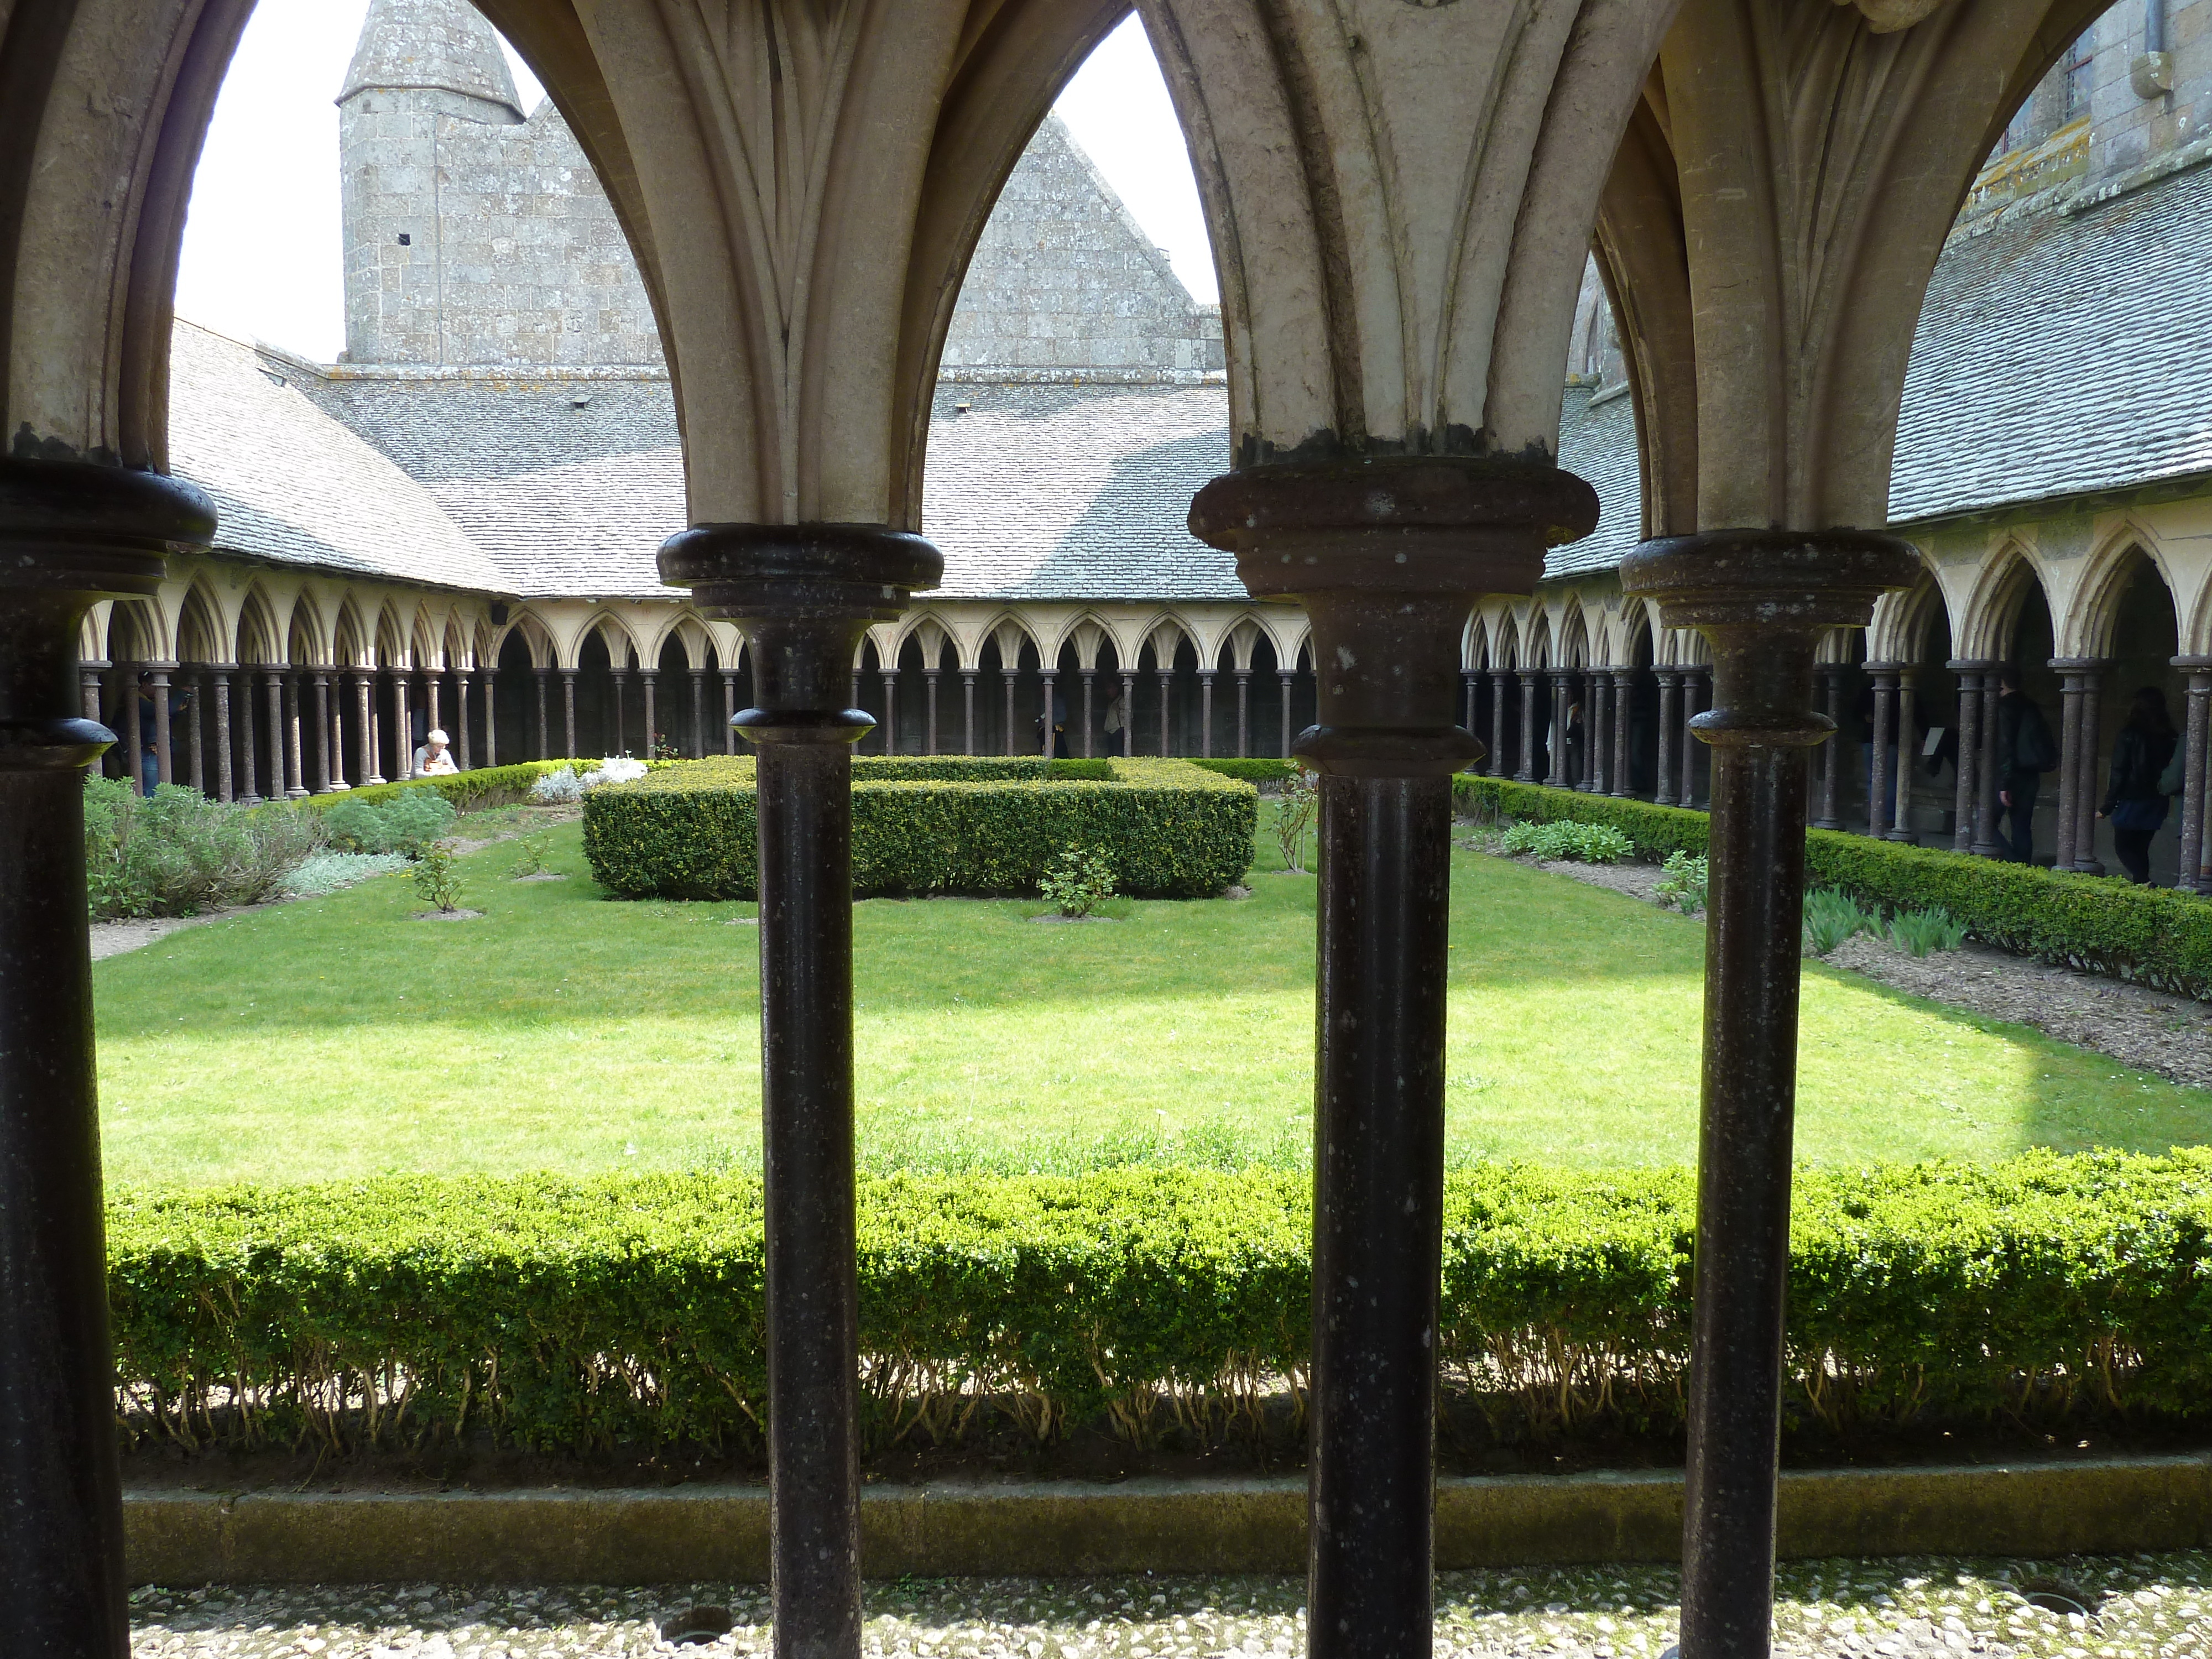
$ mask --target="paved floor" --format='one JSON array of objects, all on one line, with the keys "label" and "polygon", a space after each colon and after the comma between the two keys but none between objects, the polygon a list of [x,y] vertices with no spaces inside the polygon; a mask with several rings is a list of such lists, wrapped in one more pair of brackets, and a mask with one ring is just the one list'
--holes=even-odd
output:
[{"label": "paved floor", "polygon": [[[134,1592],[134,1657],[315,1655],[319,1659],[538,1659],[541,1656],[766,1653],[767,1607],[758,1587],[699,1586],[686,1589],[386,1588],[147,1590]],[[2192,1659],[2212,1655],[2212,1552],[2045,1562],[1921,1559],[1786,1564],[1781,1573],[1776,1647],[1784,1655],[1946,1656],[1969,1653],[2054,1659]],[[1302,1583],[1285,1578],[1116,1578],[1089,1580],[960,1580],[871,1584],[866,1650],[893,1659],[1170,1659],[1170,1656],[1287,1655],[1303,1651]],[[1560,1659],[1632,1659],[1657,1655],[1675,1636],[1678,1586],[1672,1569],[1635,1567],[1444,1574],[1439,1584],[1438,1655],[1555,1655]],[[672,1648],[659,1638],[659,1622],[701,1603],[725,1608],[735,1628],[706,1644]],[[2027,1597],[2073,1600],[2084,1612],[2046,1610]]]}]

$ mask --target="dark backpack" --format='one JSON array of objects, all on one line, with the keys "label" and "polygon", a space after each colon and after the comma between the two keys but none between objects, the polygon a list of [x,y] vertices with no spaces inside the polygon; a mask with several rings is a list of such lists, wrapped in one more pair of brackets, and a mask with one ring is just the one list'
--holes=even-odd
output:
[{"label": "dark backpack", "polygon": [[2047,772],[2057,769],[2062,757],[2040,708],[2022,697],[2022,707],[2014,727],[2013,763],[2014,770]]}]

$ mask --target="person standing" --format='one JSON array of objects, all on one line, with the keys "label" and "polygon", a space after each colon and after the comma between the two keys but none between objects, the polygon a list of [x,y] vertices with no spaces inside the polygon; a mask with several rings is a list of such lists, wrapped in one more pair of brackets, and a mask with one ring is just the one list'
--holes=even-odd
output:
[{"label": "person standing", "polygon": [[2018,670],[2006,665],[1999,671],[2001,690],[1994,754],[1999,774],[1999,837],[2008,843],[2013,861],[2033,863],[2033,817],[2042,773],[2056,769],[2061,757],[2041,708],[2021,691]]},{"label": "person standing", "polygon": [[2178,745],[2178,736],[2168,714],[2163,693],[2155,686],[2144,686],[2135,694],[2114,747],[2106,799],[2099,815],[2112,823],[2116,854],[2132,883],[2146,885],[2149,879],[2148,846],[2167,814],[2168,796],[2161,791],[2166,769]]}]

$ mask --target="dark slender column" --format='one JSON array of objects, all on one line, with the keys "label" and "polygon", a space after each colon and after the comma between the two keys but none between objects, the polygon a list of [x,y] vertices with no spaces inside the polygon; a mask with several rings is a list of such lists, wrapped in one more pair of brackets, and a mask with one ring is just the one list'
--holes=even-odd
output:
[{"label": "dark slender column", "polygon": [[576,671],[563,669],[561,672],[564,719],[565,758],[578,758],[574,686]]},{"label": "dark slender column", "polygon": [[1681,675],[1679,670],[1671,667],[1655,670],[1660,690],[1656,788],[1654,799],[1656,805],[1678,805],[1675,791],[1677,770],[1674,757],[1675,734],[1680,712]]},{"label": "dark slender column", "polygon": [[608,750],[611,754],[620,755],[627,752],[624,698],[627,669],[613,668],[611,672],[613,714],[612,740]]},{"label": "dark slender column", "polygon": [[884,718],[883,721],[884,752],[888,756],[899,752],[896,713],[896,683],[897,676],[895,667],[880,671],[884,702]]},{"label": "dark slender column", "polygon": [[1998,732],[1998,705],[2002,694],[2001,673],[1993,671],[1983,676],[1980,741],[1978,762],[1978,787],[1973,852],[1981,856],[2002,858],[2008,856],[2009,848],[1997,839],[1998,792],[2001,785],[1999,758],[1995,752]]},{"label": "dark slender column", "polygon": [[209,780],[205,765],[202,711],[207,677],[204,672],[194,677],[197,682],[187,693],[187,750],[190,771],[189,781],[191,787],[204,794],[207,794]]},{"label": "dark slender column", "polygon": [[1568,536],[1595,520],[1595,498],[1581,481],[1547,467],[1422,459],[1244,471],[1207,484],[1190,509],[1193,532],[1238,555],[1239,574],[1255,597],[1297,597],[1312,621],[1315,660],[1334,665],[1317,682],[1317,725],[1300,736],[1297,751],[1321,773],[1308,1647],[1315,1659],[1427,1655],[1431,1650],[1437,1297],[1440,1272],[1450,775],[1481,749],[1453,720],[1462,629],[1476,593],[1528,592],[1541,570],[1544,525]]},{"label": "dark slender column", "polygon": [[1887,662],[1865,663],[1864,671],[1873,680],[1874,712],[1873,733],[1869,740],[1867,823],[1864,834],[1881,838],[1890,830],[1894,804],[1887,799],[1893,761],[1886,738],[1894,722],[1899,665]]},{"label": "dark slender column", "polygon": [[963,700],[963,753],[971,757],[976,753],[975,697],[976,672],[963,670],[961,674]]},{"label": "dark slender column", "polygon": [[1042,723],[1041,736],[1041,754],[1047,757],[1052,757],[1055,750],[1053,716],[1056,678],[1054,672],[1041,672]]},{"label": "dark slender column", "polygon": [[1243,668],[1234,670],[1237,690],[1237,757],[1241,759],[1249,757],[1249,684],[1252,671]]},{"label": "dark slender column", "polygon": [[[443,674],[436,671],[428,671],[424,674],[425,693],[422,706],[426,713],[426,728],[430,729],[443,729],[441,694]],[[409,732],[411,760],[411,726]]]},{"label": "dark slender column", "polygon": [[2061,675],[2061,704],[2058,739],[2060,750],[2057,801],[2056,809],[2054,871],[2068,871],[2072,866],[2076,817],[2076,777],[2080,741],[2081,678],[2066,659],[2052,659],[2048,665]]},{"label": "dark slender column", "polygon": [[[101,1193],[82,809],[84,773],[116,741],[112,730],[84,716],[76,652],[84,613],[100,595],[144,596],[157,592],[169,550],[204,544],[215,530],[214,510],[195,489],[156,475],[75,463],[0,459],[0,1653],[23,1659],[125,1659],[130,1648]],[[135,679],[124,713],[136,723]]]},{"label": "dark slender column", "polygon": [[1624,799],[1632,794],[1632,711],[1635,670],[1629,667],[1617,667],[1612,672],[1613,744],[1612,742],[1611,794]]},{"label": "dark slender column", "polygon": [[705,669],[695,666],[690,670],[691,689],[691,757],[697,758],[704,756],[707,719],[706,708]]},{"label": "dark slender column", "polygon": [[215,670],[210,674],[213,709],[211,720],[216,736],[216,799],[228,803],[234,799],[229,673]]},{"label": "dark slender column", "polygon": [[726,754],[736,754],[737,732],[735,725],[736,707],[735,672],[725,670],[721,674],[725,702],[724,721]]},{"label": "dark slender column", "polygon": [[456,671],[454,689],[455,725],[452,733],[456,765],[459,770],[473,770],[470,707],[470,684],[467,671]]},{"label": "dark slender column", "polygon": [[86,662],[81,668],[81,685],[82,696],[82,717],[92,724],[98,725],[102,723],[104,696],[101,677],[98,669],[106,665]]},{"label": "dark slender column", "polygon": [[1538,782],[1534,769],[1538,706],[1537,688],[1542,678],[1540,671],[1526,669],[1517,671],[1520,695],[1519,743],[1514,776],[1516,781]]},{"label": "dark slender column", "polygon": [[1173,673],[1172,669],[1156,670],[1159,692],[1159,754],[1164,757],[1171,753],[1170,725],[1171,720]]},{"label": "dark slender column", "polygon": [[362,672],[354,675],[357,708],[358,778],[362,786],[373,786],[384,781],[378,770],[378,746],[375,741],[374,722],[374,681],[371,672]]},{"label": "dark slender column", "polygon": [[1200,670],[1199,673],[1200,686],[1200,758],[1212,758],[1212,726],[1214,671]]},{"label": "dark slender column", "polygon": [[1844,745],[1841,735],[1843,669],[1832,665],[1819,667],[1816,672],[1822,689],[1826,718],[1838,735],[1820,746],[1820,810],[1813,826],[1832,831],[1844,828],[1838,815],[1839,757]]},{"label": "dark slender column", "polygon": [[334,771],[332,763],[333,752],[330,698],[330,673],[319,666],[312,672],[313,702],[313,723],[316,736],[313,793],[331,793]]},{"label": "dark slender column", "polygon": [[2101,684],[2106,663],[2100,659],[2083,659],[2081,669],[2082,682],[2079,765],[2075,779],[2076,820],[2074,871],[2100,876],[2106,868],[2097,854],[2096,812],[2101,792],[2099,776],[2101,733]]},{"label": "dark slender column", "polygon": [[1611,763],[1607,694],[1610,687],[1610,675],[1607,668],[1594,668],[1585,672],[1586,703],[1585,716],[1586,750],[1586,775],[1583,787],[1590,793],[1607,793]]},{"label": "dark slender column", "polygon": [[934,757],[938,752],[939,709],[939,683],[941,670],[933,667],[924,669],[926,715],[925,754]]},{"label": "dark slender column", "polygon": [[175,781],[171,729],[169,665],[150,668],[155,719],[155,743],[158,783],[173,785]]},{"label": "dark slender column", "polygon": [[548,684],[552,669],[533,665],[532,671],[536,684],[536,702],[538,739],[536,758],[542,761],[552,757],[550,733],[548,702]]},{"label": "dark slender column", "polygon": [[253,674],[241,666],[239,680],[237,707],[239,720],[239,738],[236,755],[240,787],[236,799],[242,805],[258,805],[262,798],[258,788],[257,768],[258,763],[253,717],[255,690]]},{"label": "dark slender column", "polygon": [[644,758],[657,757],[662,735],[659,730],[657,718],[657,670],[641,668],[639,672],[642,688],[644,731],[643,735]]},{"label": "dark slender column", "polygon": [[123,665],[120,675],[121,692],[118,703],[118,719],[124,725],[125,762],[132,792],[143,793],[143,731],[137,711],[137,676],[143,665],[135,660]]},{"label": "dark slender column", "polygon": [[2182,890],[2197,893],[2207,890],[2202,878],[2204,868],[2207,737],[2212,737],[2212,658],[2184,655],[2172,659],[2172,665],[2187,676],[2186,713],[2184,728],[2184,774],[2177,885]]},{"label": "dark slender column", "polygon": [[480,672],[483,697],[483,763],[488,769],[498,766],[495,699],[496,676],[491,668],[483,668]]},{"label": "dark slender column", "polygon": [[1479,684],[1481,676],[1478,671],[1463,669],[1461,675],[1464,712],[1462,724],[1463,729],[1472,733],[1477,731],[1480,723],[1478,718]]},{"label": "dark slender column", "polygon": [[1700,679],[1707,671],[1702,666],[1688,666],[1683,670],[1682,708],[1683,725],[1680,742],[1680,781],[1678,799],[1680,805],[1695,808],[1702,805],[1695,788],[1698,750],[1693,723],[1705,702],[1701,696]]},{"label": "dark slender column", "polygon": [[1506,745],[1510,676],[1506,671],[1494,670],[1491,672],[1492,691],[1491,750],[1483,765],[1486,775],[1493,778],[1506,776]]},{"label": "dark slender column", "polygon": [[1854,532],[1723,532],[1645,543],[1623,563],[1624,589],[1657,599],[1665,626],[1702,629],[1714,653],[1713,705],[1692,727],[1713,758],[1697,1241],[1694,1259],[1680,1652],[1685,1659],[1764,1659],[1770,1645],[1799,994],[1808,748],[1831,736],[1831,723],[1811,708],[1814,652],[1828,627],[1865,624],[1881,591],[1910,583],[1920,567],[1911,546],[1891,537]]},{"label": "dark slender column", "polygon": [[840,704],[853,654],[869,623],[896,619],[912,588],[936,584],[942,560],[921,538],[855,526],[701,526],[670,538],[660,552],[663,580],[692,588],[702,611],[744,622],[752,645],[757,704],[738,715],[739,728],[757,750],[761,1006],[771,1570],[775,1650],[781,1659],[857,1659],[861,1640],[860,1491],[857,1441],[859,1373],[854,1137],[850,761],[852,746],[872,724],[865,712]]},{"label": "dark slender column", "polygon": [[1004,693],[1005,715],[1004,753],[1011,757],[1018,752],[1015,726],[1016,718],[1015,703],[1018,665],[1018,658],[1011,667],[1003,661],[1001,672]]},{"label": "dark slender column", "polygon": [[1136,677],[1134,672],[1125,672],[1121,676],[1123,690],[1123,712],[1121,734],[1123,756],[1127,758],[1134,755],[1134,693]]},{"label": "dark slender column", "polygon": [[1293,744],[1292,737],[1292,690],[1295,671],[1278,671],[1281,700],[1280,705],[1281,755],[1286,758],[1291,755]]},{"label": "dark slender column", "polygon": [[1095,726],[1094,684],[1097,672],[1093,667],[1081,670],[1083,721],[1083,757],[1095,758]]},{"label": "dark slender column", "polygon": [[1963,853],[1972,850],[1981,753],[1981,683],[1984,664],[1979,659],[1953,659],[1947,665],[1955,674],[1958,686],[1958,729],[1956,734],[1956,781],[1954,849]]},{"label": "dark slender column", "polygon": [[1900,665],[1897,674],[1897,749],[1893,762],[1895,799],[1893,822],[1887,830],[1887,838],[1894,842],[1910,843],[1917,840],[1911,827],[1910,817],[1916,747],[1914,737],[1916,690],[1912,668]]},{"label": "dark slender column", "polygon": [[304,799],[309,793],[305,784],[299,677],[296,672],[287,670],[272,676],[271,710],[281,716],[284,790],[287,799]]}]

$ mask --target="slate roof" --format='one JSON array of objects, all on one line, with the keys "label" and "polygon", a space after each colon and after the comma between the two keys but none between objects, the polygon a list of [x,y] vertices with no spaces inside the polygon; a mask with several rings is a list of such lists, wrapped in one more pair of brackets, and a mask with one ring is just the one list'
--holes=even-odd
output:
[{"label": "slate roof", "polygon": [[179,320],[172,336],[169,459],[173,471],[205,489],[218,510],[217,550],[296,566],[469,590],[504,591],[504,575],[412,477],[303,396],[302,386],[319,380],[201,326]]},{"label": "slate roof", "polygon": [[1199,488],[1227,468],[1230,456],[1226,390],[1217,386],[941,385],[935,396],[925,478],[923,530],[945,556],[945,579],[938,598],[1244,599],[1231,556],[1198,542],[1185,527],[1190,501]]},{"label": "slate roof", "polygon": [[2024,214],[1954,236],[1934,273],[1908,371],[1890,502],[1892,521],[1905,523],[2212,471],[2212,168],[2201,166],[2081,211]]},{"label": "slate roof", "polygon": [[520,596],[676,597],[659,580],[655,561],[659,543],[687,523],[678,427],[669,382],[660,374],[640,378],[480,375],[352,378],[340,374],[313,389],[318,403],[413,477],[499,572],[499,590]]},{"label": "slate roof", "polygon": [[1549,551],[1545,562],[1545,578],[1555,579],[1615,568],[1641,538],[1643,508],[1632,398],[1621,390],[1607,396],[1607,388],[1586,385],[1567,386],[1564,393],[1559,456],[1561,467],[1588,481],[1598,495],[1601,510],[1597,529],[1589,537]]}]

